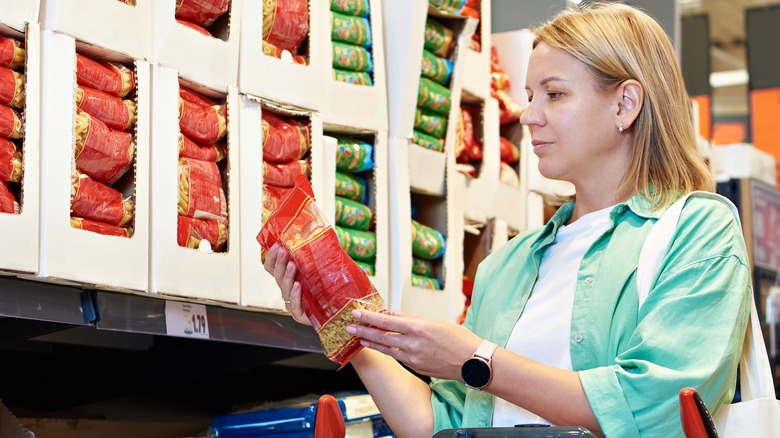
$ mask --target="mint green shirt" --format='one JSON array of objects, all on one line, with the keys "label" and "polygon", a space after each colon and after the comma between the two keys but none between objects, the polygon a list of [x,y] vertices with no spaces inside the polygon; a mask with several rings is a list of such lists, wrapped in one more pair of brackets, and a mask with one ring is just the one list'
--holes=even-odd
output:
[{"label": "mint green shirt", "polygon": [[[607,437],[682,437],[678,393],[685,387],[696,388],[713,414],[733,398],[737,366],[748,319],[752,294],[750,269],[741,230],[729,209],[718,201],[700,197],[689,198],[683,211],[669,251],[664,257],[656,279],[644,304],[639,310],[636,283],[636,271],[640,250],[649,231],[665,209],[652,211],[646,198],[636,194],[626,202],[616,205],[610,213],[612,224],[585,253],[578,273],[571,327],[570,346],[573,370],[577,372],[593,412]],[[464,325],[481,337],[504,346],[531,293],[545,248],[554,242],[558,228],[570,218],[574,204],[563,205],[543,228],[522,233],[485,259],[478,268],[472,300]],[[436,430],[459,427],[491,427],[495,397],[487,392],[468,389],[462,382],[433,379],[431,385]]]}]

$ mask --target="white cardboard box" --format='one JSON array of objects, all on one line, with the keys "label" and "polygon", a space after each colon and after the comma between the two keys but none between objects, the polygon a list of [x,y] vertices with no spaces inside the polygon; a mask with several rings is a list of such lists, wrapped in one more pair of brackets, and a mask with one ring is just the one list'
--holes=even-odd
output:
[{"label": "white cardboard box", "polygon": [[119,1],[93,0],[44,0],[41,16],[44,30],[52,30],[69,35],[80,41],[103,47],[136,59],[144,60],[149,59],[151,44],[152,27],[151,12],[153,3],[159,3],[161,0],[136,0],[136,5],[132,6]]},{"label": "white cardboard box", "polygon": [[40,7],[40,0],[0,0],[0,23],[1,23],[21,32],[26,30],[27,23],[39,23]]},{"label": "white cardboard box", "polygon": [[[385,47],[382,11],[382,0],[370,0],[370,18],[372,41],[373,77],[373,86],[354,85],[338,81],[332,78],[331,70],[332,62],[332,50],[327,51],[327,62],[328,70],[325,74],[325,94],[323,116],[325,123],[331,123],[339,125],[384,130],[388,130],[388,107],[387,78],[385,62]],[[331,43],[331,29],[330,24],[327,28],[328,43]],[[328,14],[328,22],[332,21]],[[395,0],[385,0],[391,2]]]},{"label": "white cardboard box", "polygon": [[71,36],[46,30],[42,34],[43,84],[41,102],[42,113],[41,162],[41,187],[40,278],[71,281],[81,284],[95,285],[100,288],[136,291],[144,291],[148,288],[149,200],[149,169],[151,105],[151,85],[149,64],[145,61],[133,60],[118,54],[101,50],[93,46],[79,45],[79,50],[92,57],[135,65],[137,84],[137,108],[135,178],[135,212],[134,235],[129,238],[107,236],[72,228],[69,221],[74,136],[75,80],[75,58],[77,43]]},{"label": "white cardboard box", "polygon": [[39,25],[35,22],[29,22],[26,26],[26,32],[22,33],[0,24],[0,34],[16,38],[21,41],[26,41],[27,61],[25,70],[26,81],[25,134],[23,142],[23,164],[24,172],[22,185],[21,214],[0,214],[0,237],[6,247],[13,250],[4,251],[0,259],[0,270],[5,271],[31,273],[37,273],[39,268],[39,251],[40,197],[40,140],[41,118],[40,109],[41,67],[40,63],[41,37]]},{"label": "white cardboard box", "polygon": [[229,86],[237,86],[242,6],[242,0],[231,0],[227,18],[221,17],[216,23],[220,24],[219,37],[205,36],[190,28],[175,21],[176,0],[146,0],[153,3],[152,16],[152,49],[151,62],[179,70],[179,75],[186,80],[214,89],[222,90]]},{"label": "white cardboard box", "polygon": [[466,221],[470,223],[485,223],[488,218],[500,217],[501,212],[493,212],[493,200],[499,180],[500,164],[500,154],[498,104],[495,99],[489,98],[485,100],[473,97],[470,93],[463,93],[462,102],[482,102],[482,134],[483,154],[477,179],[458,173],[454,174],[462,179],[466,192],[466,198],[464,204],[464,213]]},{"label": "white cardboard box", "polygon": [[[447,198],[432,199],[432,203],[421,211],[422,221],[446,234],[446,250],[443,256],[443,290],[437,291],[411,286],[412,248],[411,199],[408,173],[398,164],[410,159],[407,155],[410,149],[403,147],[407,140],[391,137],[390,192],[390,209],[393,213],[390,228],[392,249],[390,309],[399,309],[408,314],[447,319],[454,322],[462,311],[464,304],[462,292],[463,257],[463,237],[464,229],[462,201],[465,197],[465,189],[460,183],[460,179],[447,175]],[[448,172],[454,172],[454,156],[449,155]]]},{"label": "white cardboard box", "polygon": [[[384,300],[387,305],[390,301],[390,267],[391,261],[390,222],[395,213],[389,208],[389,189],[388,185],[389,161],[389,140],[386,129],[376,131],[329,125],[325,125],[326,134],[368,134],[374,136],[374,167],[371,178],[367,178],[367,188],[369,195],[369,206],[374,213],[377,244],[377,254],[375,262],[375,276],[369,276],[372,283]],[[326,196],[335,201],[335,149],[332,169],[327,167],[325,175],[332,170],[334,191]],[[335,224],[335,204],[332,214],[327,217]]]},{"label": "white cardboard box", "polygon": [[480,28],[480,39],[481,51],[479,52],[470,49],[466,50],[463,61],[465,65],[465,72],[464,89],[473,94],[484,99],[489,98],[491,77],[490,67],[491,37],[491,0],[482,0],[480,3],[481,7],[479,24]]},{"label": "white cardboard box", "polygon": [[240,59],[238,78],[239,88],[241,92],[273,101],[290,104],[295,107],[318,111],[324,109],[325,81],[331,74],[330,66],[331,54],[330,39],[327,33],[330,29],[329,2],[313,0],[309,0],[309,65],[299,65],[262,54],[263,10],[263,0],[243,0],[241,19]]},{"label": "white cardboard box", "polygon": [[712,164],[716,181],[722,182],[730,179],[751,178],[765,182],[773,186],[777,184],[776,177],[776,160],[773,155],[757,148],[751,144],[733,144],[712,147]]},{"label": "white cardboard box", "polygon": [[[261,247],[255,238],[262,228],[263,202],[263,186],[262,115],[263,107],[260,98],[241,94],[240,99],[239,115],[240,123],[239,154],[241,170],[240,190],[242,219],[241,226],[242,243],[241,250],[241,305],[281,311],[286,310],[278,287],[273,277],[263,267],[261,260]],[[301,116],[308,116],[311,120],[311,134],[312,186],[318,206],[327,215],[333,215],[333,202],[326,202],[334,197],[335,183],[335,172],[325,172],[325,168],[335,167],[335,145],[324,141],[322,133],[322,120],[319,114],[300,110],[290,114]]]},{"label": "white cardboard box", "polygon": [[178,162],[178,137],[179,133],[178,110],[180,78],[177,70],[157,65],[152,67],[153,97],[153,117],[151,171],[153,186],[150,215],[151,219],[151,257],[149,290],[154,293],[234,303],[238,303],[240,296],[240,261],[241,239],[240,231],[241,213],[239,197],[240,172],[239,120],[237,108],[240,104],[236,87],[229,86],[218,90],[203,88],[191,83],[184,84],[214,99],[226,100],[228,108],[228,152],[227,161],[228,177],[224,189],[227,198],[229,215],[228,226],[229,237],[227,251],[222,253],[208,252],[181,247],[177,244]]}]

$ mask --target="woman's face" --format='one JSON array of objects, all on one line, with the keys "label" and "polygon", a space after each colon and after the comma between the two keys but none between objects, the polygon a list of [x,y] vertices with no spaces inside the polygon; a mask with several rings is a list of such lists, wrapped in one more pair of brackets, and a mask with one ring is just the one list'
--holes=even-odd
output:
[{"label": "woman's face", "polygon": [[526,90],[530,100],[520,120],[529,127],[532,137],[533,151],[539,158],[539,171],[547,178],[569,181],[576,185],[585,184],[609,177],[611,172],[622,172],[625,168],[625,151],[621,152],[622,133],[618,131],[619,90],[603,91],[597,89],[595,79],[586,65],[569,54],[541,42],[531,53],[526,80]]}]

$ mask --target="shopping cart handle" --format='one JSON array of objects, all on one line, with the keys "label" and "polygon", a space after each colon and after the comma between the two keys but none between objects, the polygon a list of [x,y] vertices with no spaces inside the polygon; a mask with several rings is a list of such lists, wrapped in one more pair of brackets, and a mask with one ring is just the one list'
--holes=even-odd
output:
[{"label": "shopping cart handle", "polygon": [[683,388],[679,394],[681,420],[684,434],[686,438],[719,438],[714,422],[706,406],[696,390],[692,388]]},{"label": "shopping cart handle", "polygon": [[346,434],[346,427],[342,413],[337,400],[332,396],[327,394],[320,397],[317,406],[315,418],[314,438],[345,438]]}]

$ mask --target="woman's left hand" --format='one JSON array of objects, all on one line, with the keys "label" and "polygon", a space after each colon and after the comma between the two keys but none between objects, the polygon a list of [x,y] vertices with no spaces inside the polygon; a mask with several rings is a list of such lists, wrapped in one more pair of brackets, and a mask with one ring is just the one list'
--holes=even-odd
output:
[{"label": "woman's left hand", "polygon": [[352,324],[347,328],[347,332],[359,338],[364,346],[383,352],[401,362],[419,374],[444,379],[461,380],[461,365],[471,357],[480,344],[481,339],[463,326],[448,321],[427,319],[397,314],[387,314],[362,310],[354,310],[351,315],[361,324]]}]

